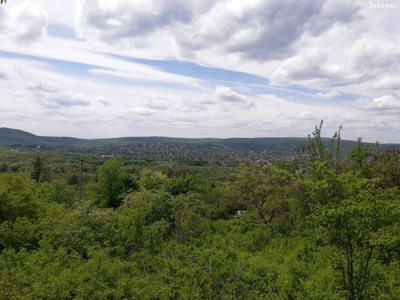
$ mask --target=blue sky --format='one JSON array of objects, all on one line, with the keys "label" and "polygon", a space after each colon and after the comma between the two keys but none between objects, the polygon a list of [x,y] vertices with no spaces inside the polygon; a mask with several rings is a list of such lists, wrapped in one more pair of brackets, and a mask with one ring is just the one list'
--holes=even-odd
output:
[{"label": "blue sky", "polygon": [[369,1],[344,2],[335,0],[316,1],[238,0],[171,0],[167,1],[157,0],[80,0],[69,2],[11,0],[0,6],[0,17],[4,25],[0,31],[0,85],[2,92],[0,111],[0,127],[18,128],[40,135],[92,138],[132,136],[221,137],[306,136],[324,119],[324,135],[329,136],[342,125],[342,136],[346,139],[400,143],[400,76],[400,25],[397,21],[400,8],[372,8]]}]

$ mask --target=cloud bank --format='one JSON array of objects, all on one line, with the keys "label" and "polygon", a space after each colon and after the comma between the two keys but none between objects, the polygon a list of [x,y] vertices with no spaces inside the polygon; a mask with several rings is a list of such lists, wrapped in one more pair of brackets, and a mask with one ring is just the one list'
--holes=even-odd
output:
[{"label": "cloud bank", "polygon": [[48,23],[47,18],[47,12],[37,3],[29,1],[25,1],[9,8],[5,5],[0,5],[0,18],[2,25],[0,29],[0,39],[8,39],[17,44],[25,46],[28,46],[37,41],[47,34],[46,28]]}]

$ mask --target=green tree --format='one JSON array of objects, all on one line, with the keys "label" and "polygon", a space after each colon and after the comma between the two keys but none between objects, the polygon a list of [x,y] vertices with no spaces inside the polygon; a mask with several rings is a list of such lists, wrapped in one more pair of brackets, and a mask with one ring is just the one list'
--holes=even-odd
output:
[{"label": "green tree", "polygon": [[308,167],[308,171],[312,172],[312,169],[309,168],[313,166],[312,162],[313,163],[318,161],[326,163],[329,167],[338,170],[341,166],[341,150],[340,146],[341,138],[341,125],[338,131],[335,132],[333,136],[330,140],[328,145],[326,145],[325,140],[322,136],[322,132],[323,120],[321,120],[320,125],[315,127],[312,136],[308,134],[308,140],[305,144],[301,142],[297,143],[294,148],[296,154],[296,163],[298,168],[304,168]]},{"label": "green tree", "polygon": [[381,188],[386,188],[395,187],[400,188],[400,151],[395,149],[386,149],[382,152],[379,148],[377,152],[373,154],[373,159],[370,163],[365,166],[366,177],[371,178],[377,177],[383,179],[379,182],[381,183]]},{"label": "green tree", "polygon": [[362,143],[362,138],[357,139],[357,145],[349,151],[348,156],[355,164],[355,169],[362,169],[365,165],[369,158],[371,158],[373,153],[371,149],[370,150],[370,145]]},{"label": "green tree", "polygon": [[234,196],[240,200],[239,205],[243,207],[255,209],[260,219],[269,224],[278,213],[277,209],[280,203],[288,200],[290,190],[289,187],[292,181],[292,175],[286,170],[280,169],[273,165],[261,166],[263,165],[255,165],[251,166],[242,166],[240,170],[235,175],[232,187]]},{"label": "green tree", "polygon": [[[364,179],[359,174],[349,172],[342,174],[338,174],[319,163],[320,180],[310,181],[306,188],[311,201],[311,213],[309,219],[320,244],[332,246],[336,251],[343,287],[347,292],[347,299],[364,299],[369,297],[370,280],[373,266],[380,260],[380,249],[385,248],[384,241],[392,248],[398,245],[399,238],[394,233],[393,228],[400,217],[400,206],[396,189],[379,189],[379,179]],[[383,242],[382,233],[387,234]]]},{"label": "green tree", "polygon": [[167,178],[164,183],[163,188],[166,191],[172,195],[186,194],[191,191],[192,192],[196,192],[200,191],[202,187],[202,183],[199,179],[199,178],[193,175],[189,174],[183,176]]},{"label": "green tree", "polygon": [[31,178],[38,182],[42,181],[44,174],[44,168],[43,170],[44,164],[43,160],[40,155],[37,155],[33,163],[33,170],[31,174]]},{"label": "green tree", "polygon": [[[309,136],[308,144],[297,147],[298,157],[301,166],[307,170],[306,175],[302,177],[301,188],[303,195],[301,199],[306,218],[319,245],[331,247],[336,253],[337,265],[342,289],[346,292],[346,299],[365,299],[374,297],[373,284],[373,268],[380,262],[384,262],[382,255],[387,260],[393,259],[399,244],[397,221],[400,217],[400,208],[398,190],[396,185],[397,165],[396,160],[398,154],[394,151],[378,152],[374,156],[367,145],[362,144],[360,138],[355,148],[349,150],[350,168],[344,166],[340,156],[340,134],[335,133],[330,142],[330,146],[326,147],[321,137],[322,121],[320,126],[316,127],[312,137]],[[331,148],[336,142],[336,150]]]},{"label": "green tree", "polygon": [[159,171],[153,171],[149,169],[143,169],[140,173],[139,178],[139,182],[141,187],[148,190],[155,190],[160,189],[168,177],[163,173]]},{"label": "green tree", "polygon": [[0,173],[7,172],[8,168],[8,165],[5,163],[1,164],[0,165]]},{"label": "green tree", "polygon": [[128,192],[129,188],[124,184],[130,181],[127,181],[127,175],[124,169],[122,161],[119,157],[108,161],[101,166],[98,173],[98,182],[96,186],[96,203],[104,207],[113,207],[115,208],[121,205],[122,199],[122,194]]},{"label": "green tree", "polygon": [[58,179],[54,179],[51,183],[43,183],[39,190],[39,195],[50,201],[66,205],[67,206],[71,206],[75,202],[76,198],[76,193],[75,189],[71,186],[67,184],[67,181]]},{"label": "green tree", "polygon": [[38,207],[31,180],[27,179],[20,174],[2,173],[4,174],[0,174],[0,223],[4,221],[9,221],[14,222],[19,217],[35,218],[37,213]]}]

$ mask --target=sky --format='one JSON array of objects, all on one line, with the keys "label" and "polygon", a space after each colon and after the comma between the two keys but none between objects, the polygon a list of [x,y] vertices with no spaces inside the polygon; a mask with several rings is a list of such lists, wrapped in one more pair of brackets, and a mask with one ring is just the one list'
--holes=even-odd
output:
[{"label": "sky", "polygon": [[329,137],[342,125],[341,138],[352,140],[362,137],[365,142],[400,143],[400,20],[400,2],[384,2],[329,0],[116,0],[87,0],[65,1],[43,0],[10,0],[0,5],[0,126],[24,130],[37,135],[88,138],[103,138],[132,136],[207,137],[306,137],[323,120],[323,135]]}]

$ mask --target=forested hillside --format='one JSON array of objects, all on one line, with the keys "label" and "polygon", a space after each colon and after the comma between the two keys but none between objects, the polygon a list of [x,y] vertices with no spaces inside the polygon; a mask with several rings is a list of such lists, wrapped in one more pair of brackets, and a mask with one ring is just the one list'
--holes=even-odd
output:
[{"label": "forested hillside", "polygon": [[[224,139],[214,138],[181,138],[159,137],[128,137],[101,139],[82,139],[70,137],[60,137],[38,136],[21,130],[6,128],[0,128],[0,146],[12,146],[17,149],[35,148],[39,146],[45,149],[53,149],[73,151],[74,152],[97,153],[98,151],[113,152],[123,155],[129,154],[131,150],[136,151],[144,146],[157,148],[163,151],[171,147],[175,149],[181,147],[218,152],[219,151],[266,151],[270,152],[277,151],[289,153],[295,143],[306,140],[306,138],[292,137],[271,137],[249,138],[228,138]],[[346,152],[355,146],[356,142],[348,140],[341,140],[342,151]],[[387,148],[393,148],[400,149],[400,144],[383,144]],[[329,142],[329,138],[323,138],[324,142]]]},{"label": "forested hillside", "polygon": [[273,163],[246,162],[237,167],[218,165],[181,165],[170,161],[164,162],[121,156],[107,158],[89,153],[47,152],[0,152],[0,299],[400,299],[400,160],[399,150],[358,143],[343,158],[339,131],[328,141],[321,137],[322,122],[307,139],[296,145],[292,160],[277,160]]}]

